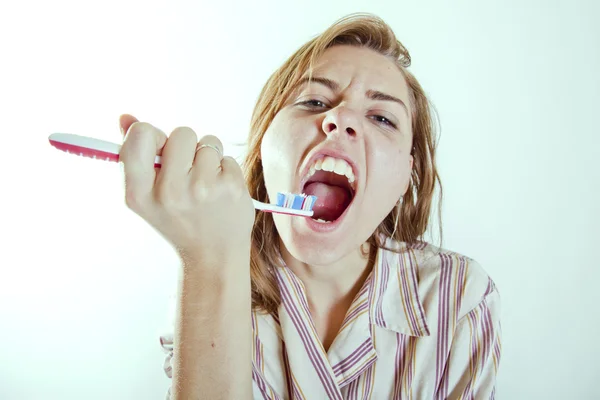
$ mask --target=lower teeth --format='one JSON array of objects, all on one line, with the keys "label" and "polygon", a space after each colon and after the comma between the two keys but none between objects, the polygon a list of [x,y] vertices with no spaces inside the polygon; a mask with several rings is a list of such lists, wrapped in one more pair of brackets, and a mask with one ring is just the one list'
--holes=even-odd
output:
[{"label": "lower teeth", "polygon": [[326,221],[322,219],[315,219],[315,221],[322,223],[329,223],[332,221]]}]

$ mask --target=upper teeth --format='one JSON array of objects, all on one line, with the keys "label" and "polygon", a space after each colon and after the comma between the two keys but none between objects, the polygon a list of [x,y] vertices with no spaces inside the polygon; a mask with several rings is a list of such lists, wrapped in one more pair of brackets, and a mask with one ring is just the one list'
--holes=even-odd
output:
[{"label": "upper teeth", "polygon": [[321,170],[325,171],[332,172],[339,175],[346,176],[353,189],[354,189],[354,184],[355,178],[354,173],[350,164],[344,160],[328,156],[317,160],[316,160],[309,170],[307,177],[308,178],[313,175],[316,171]]}]

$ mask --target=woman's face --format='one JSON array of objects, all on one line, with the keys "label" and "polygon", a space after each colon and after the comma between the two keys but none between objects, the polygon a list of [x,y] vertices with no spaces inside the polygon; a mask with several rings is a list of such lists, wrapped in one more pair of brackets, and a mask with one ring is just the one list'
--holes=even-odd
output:
[{"label": "woman's face", "polygon": [[411,117],[408,88],[403,75],[393,61],[369,49],[349,46],[336,46],[328,49],[316,63],[311,82],[303,82],[276,116],[264,136],[261,146],[261,155],[266,187],[270,199],[276,199],[277,192],[303,193],[316,195],[318,199],[314,207],[314,218],[296,217],[274,214],[273,218],[280,237],[290,254],[300,261],[313,265],[327,265],[338,261],[351,252],[355,251],[366,241],[408,188],[413,159],[410,153],[412,145]]}]

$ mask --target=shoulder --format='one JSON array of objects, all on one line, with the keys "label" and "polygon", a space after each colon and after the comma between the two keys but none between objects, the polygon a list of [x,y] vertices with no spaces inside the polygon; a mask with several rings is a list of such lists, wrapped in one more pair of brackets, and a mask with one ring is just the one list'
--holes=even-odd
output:
[{"label": "shoulder", "polygon": [[424,242],[420,242],[409,246],[413,252],[416,261],[417,273],[426,290],[447,291],[458,304],[460,312],[459,318],[470,312],[487,298],[495,297],[499,294],[496,285],[484,268],[478,261],[468,256]]},{"label": "shoulder", "polygon": [[[469,256],[436,246],[426,242],[418,242],[404,246],[411,260],[417,282],[419,296],[423,301],[437,299],[436,304],[441,299],[445,298],[452,303],[458,314],[458,319],[477,307],[486,300],[499,302],[499,293],[495,283],[480,263]],[[399,253],[398,258],[403,256]]]}]

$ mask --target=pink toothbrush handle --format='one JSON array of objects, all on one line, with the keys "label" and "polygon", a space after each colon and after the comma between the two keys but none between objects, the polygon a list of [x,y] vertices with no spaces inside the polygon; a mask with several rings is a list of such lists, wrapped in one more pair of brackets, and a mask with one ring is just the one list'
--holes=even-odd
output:
[{"label": "pink toothbrush handle", "polygon": [[[121,146],[115,143],[110,142],[88,137],[71,134],[57,133],[50,135],[49,143],[54,147],[65,152],[85,157],[113,162],[119,162],[119,155]],[[156,155],[154,167],[161,168],[161,157]]]},{"label": "pink toothbrush handle", "polygon": [[[93,138],[71,134],[59,133],[50,135],[49,140],[50,144],[54,147],[65,152],[85,157],[113,162],[118,162],[121,146],[115,143]],[[299,216],[309,217],[313,216],[312,205],[310,210],[298,209],[291,207],[283,207],[273,204],[263,203],[253,199],[255,209],[269,212]],[[157,155],[155,159],[154,167],[161,168],[161,157]],[[287,196],[297,196],[299,195],[287,194]],[[295,203],[291,200],[290,204]]]}]

